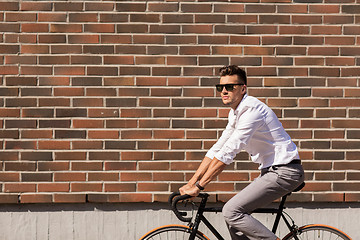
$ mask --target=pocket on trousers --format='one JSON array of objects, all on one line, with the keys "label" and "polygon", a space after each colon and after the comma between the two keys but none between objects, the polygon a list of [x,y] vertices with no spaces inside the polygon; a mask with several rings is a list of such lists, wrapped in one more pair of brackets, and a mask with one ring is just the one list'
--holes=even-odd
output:
[{"label": "pocket on trousers", "polygon": [[297,188],[304,180],[304,171],[300,168],[281,167],[276,171],[278,175],[277,182],[280,186],[290,192]]}]

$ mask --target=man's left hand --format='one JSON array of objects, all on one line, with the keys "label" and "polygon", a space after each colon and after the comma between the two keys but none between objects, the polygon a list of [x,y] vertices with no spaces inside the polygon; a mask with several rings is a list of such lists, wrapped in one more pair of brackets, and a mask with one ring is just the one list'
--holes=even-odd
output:
[{"label": "man's left hand", "polygon": [[193,187],[184,190],[183,193],[184,194],[191,195],[189,196],[194,196],[194,197],[199,195],[200,191],[200,189],[196,186],[191,186]]}]

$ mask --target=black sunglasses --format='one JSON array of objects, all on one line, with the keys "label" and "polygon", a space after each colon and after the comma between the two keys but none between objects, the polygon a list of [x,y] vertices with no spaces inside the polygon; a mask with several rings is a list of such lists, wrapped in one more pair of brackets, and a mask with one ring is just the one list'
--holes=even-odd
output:
[{"label": "black sunglasses", "polygon": [[216,85],[216,89],[218,92],[222,92],[224,87],[225,87],[226,91],[232,91],[234,90],[234,86],[237,85],[246,85],[244,84],[218,84]]}]

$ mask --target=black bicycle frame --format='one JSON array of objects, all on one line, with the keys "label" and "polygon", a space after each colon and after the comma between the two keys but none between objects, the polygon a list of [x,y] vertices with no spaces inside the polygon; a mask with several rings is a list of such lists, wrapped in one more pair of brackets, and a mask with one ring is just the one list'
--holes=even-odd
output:
[{"label": "black bicycle frame", "polygon": [[[225,240],[224,239],[220,234],[212,225],[206,218],[203,214],[205,212],[220,212],[222,211],[222,207],[215,207],[205,208],[208,196],[206,196],[202,198],[197,214],[196,214],[194,223],[190,226],[191,230],[191,234],[189,238],[189,240],[194,240],[199,226],[200,222],[203,222],[207,227],[214,235],[217,239],[221,240]],[[294,230],[293,227],[286,218],[284,214],[283,213],[285,203],[287,196],[288,195],[286,195],[282,197],[282,198],[278,208],[263,208],[257,209],[252,213],[267,213],[276,214],[276,217],[273,226],[272,231],[275,235],[281,218],[283,219],[286,225],[291,232],[295,231]],[[295,239],[298,240],[295,233],[294,235]]]}]

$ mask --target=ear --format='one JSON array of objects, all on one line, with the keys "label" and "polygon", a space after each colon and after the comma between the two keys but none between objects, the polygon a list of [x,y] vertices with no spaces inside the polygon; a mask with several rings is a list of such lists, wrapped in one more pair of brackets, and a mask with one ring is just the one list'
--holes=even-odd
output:
[{"label": "ear", "polygon": [[247,85],[242,85],[241,94],[245,94],[247,91]]}]

